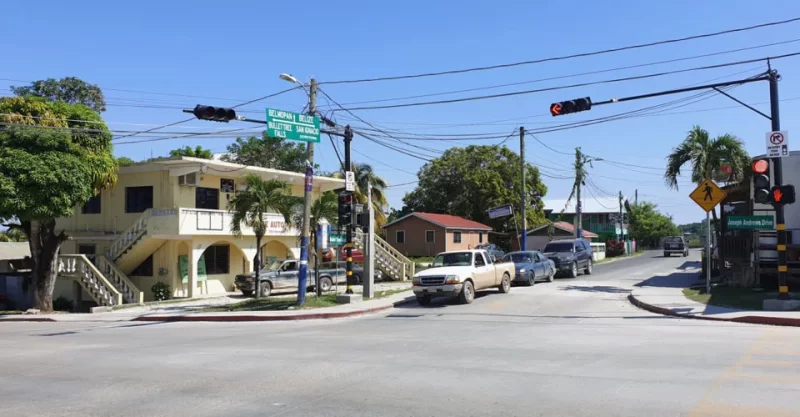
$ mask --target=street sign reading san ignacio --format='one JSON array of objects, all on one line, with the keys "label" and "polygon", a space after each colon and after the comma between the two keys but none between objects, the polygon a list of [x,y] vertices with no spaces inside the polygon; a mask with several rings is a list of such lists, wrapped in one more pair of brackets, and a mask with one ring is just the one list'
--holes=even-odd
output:
[{"label": "street sign reading san ignacio", "polygon": [[307,115],[274,109],[266,109],[267,132],[268,136],[290,140],[319,143],[320,141],[320,119],[316,116]]}]

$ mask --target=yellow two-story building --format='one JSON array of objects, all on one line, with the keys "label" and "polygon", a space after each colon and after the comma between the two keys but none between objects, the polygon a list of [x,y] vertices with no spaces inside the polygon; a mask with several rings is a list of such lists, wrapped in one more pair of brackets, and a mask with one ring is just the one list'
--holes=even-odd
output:
[{"label": "yellow two-story building", "polygon": [[[243,175],[256,174],[267,180],[276,179],[289,183],[293,196],[302,196],[304,191],[304,174],[188,157],[177,159],[161,160],[119,168],[117,186],[103,191],[74,212],[73,217],[57,219],[57,228],[64,229],[71,238],[63,244],[59,259],[59,276],[53,298],[64,297],[76,303],[92,302],[105,306],[148,301],[154,298],[150,288],[159,281],[170,286],[171,297],[195,297],[201,294],[222,294],[234,290],[233,283],[236,275],[252,271],[256,253],[256,244],[253,231],[243,226],[241,238],[233,236],[228,201],[239,191],[244,189]],[[299,233],[296,228],[288,227],[280,214],[268,214],[268,230],[262,242],[262,263],[299,257]],[[313,177],[313,197],[318,199],[323,192],[344,187],[344,180],[326,177]]]}]

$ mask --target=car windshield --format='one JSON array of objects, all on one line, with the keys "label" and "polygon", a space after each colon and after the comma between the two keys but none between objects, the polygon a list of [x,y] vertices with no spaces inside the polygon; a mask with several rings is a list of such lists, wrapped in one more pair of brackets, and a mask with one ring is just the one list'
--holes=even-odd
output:
[{"label": "car windshield", "polygon": [[453,266],[470,266],[472,263],[472,252],[458,252],[456,253],[450,253],[437,255],[433,261],[431,267]]},{"label": "car windshield", "polygon": [[282,264],[284,262],[280,261],[274,261],[266,266],[261,270],[262,272],[271,271],[277,270]]},{"label": "car windshield", "polygon": [[668,243],[679,243],[681,242],[681,238],[679,237],[668,237],[664,240]]},{"label": "car windshield", "polygon": [[557,243],[548,243],[543,251],[546,252],[574,252],[574,246],[573,242],[559,242]]},{"label": "car windshield", "polygon": [[528,253],[511,253],[513,254],[508,254],[503,257],[503,262],[525,263],[529,263],[533,262],[533,255]]}]

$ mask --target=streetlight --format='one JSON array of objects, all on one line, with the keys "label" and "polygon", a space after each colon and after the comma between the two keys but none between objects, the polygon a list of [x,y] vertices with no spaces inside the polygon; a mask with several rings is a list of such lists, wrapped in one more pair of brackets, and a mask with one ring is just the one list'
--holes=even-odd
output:
[{"label": "streetlight", "polygon": [[[305,301],[306,290],[308,278],[308,270],[310,227],[310,213],[312,202],[314,150],[313,141],[307,144],[307,163],[305,171],[305,181],[303,215],[303,223],[301,235],[301,244],[300,265],[298,277],[298,294],[297,305],[302,306]],[[315,116],[316,112],[316,97],[317,83],[313,77],[310,81],[310,90],[306,90],[305,86],[297,80],[297,78],[287,73],[280,73],[279,78],[288,82],[300,85],[307,94],[309,99],[308,110],[308,115]],[[315,287],[319,294],[319,282],[315,279]]]}]

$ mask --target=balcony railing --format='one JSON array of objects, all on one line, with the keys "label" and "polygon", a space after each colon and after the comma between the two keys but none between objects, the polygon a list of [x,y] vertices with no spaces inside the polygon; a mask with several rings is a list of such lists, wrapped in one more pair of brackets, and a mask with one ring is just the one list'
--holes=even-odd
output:
[{"label": "balcony railing", "polygon": [[[173,210],[153,211],[148,223],[148,233],[154,236],[197,235],[231,235],[231,225],[233,214],[224,210],[216,210],[184,208]],[[282,215],[277,213],[270,213],[265,215],[267,224],[266,236],[295,236],[299,233],[296,228],[287,226]],[[242,235],[249,236],[255,235],[253,230],[243,224],[241,229]]]}]

